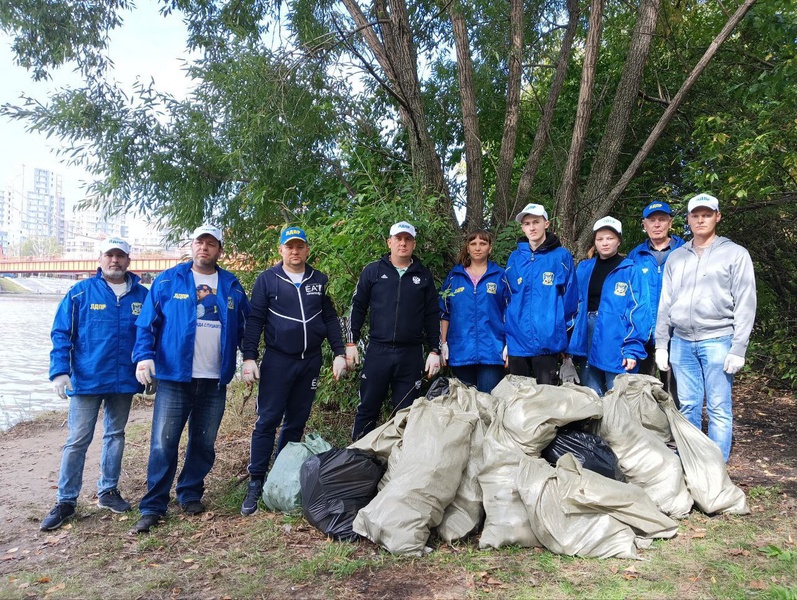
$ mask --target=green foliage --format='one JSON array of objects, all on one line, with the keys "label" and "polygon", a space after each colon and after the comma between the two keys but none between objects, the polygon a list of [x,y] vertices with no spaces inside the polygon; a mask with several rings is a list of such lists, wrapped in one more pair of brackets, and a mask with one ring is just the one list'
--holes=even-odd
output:
[{"label": "green foliage", "polygon": [[758,549],[759,551],[763,553],[769,558],[775,558],[778,560],[786,562],[793,562],[797,561],[797,551],[791,550],[784,550],[777,546],[772,544],[768,545]]}]

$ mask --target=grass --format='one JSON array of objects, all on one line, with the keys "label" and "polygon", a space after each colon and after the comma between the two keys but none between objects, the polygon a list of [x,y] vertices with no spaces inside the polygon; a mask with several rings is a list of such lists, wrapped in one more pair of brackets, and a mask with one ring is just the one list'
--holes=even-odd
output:
[{"label": "grass", "polygon": [[[228,407],[217,444],[217,463],[206,483],[208,512],[198,517],[186,517],[173,504],[166,523],[144,536],[130,532],[138,514],[118,515],[83,509],[87,517],[42,539],[38,559],[0,564],[0,597],[95,598],[241,598],[293,596],[303,598],[581,598],[708,598],[797,600],[797,550],[792,534],[797,528],[793,501],[776,487],[760,486],[749,489],[752,515],[707,517],[695,511],[680,523],[678,537],[658,541],[641,553],[644,561],[587,559],[556,555],[544,550],[510,547],[495,551],[479,551],[476,539],[448,545],[435,538],[429,541],[435,552],[421,558],[391,556],[365,540],[354,543],[332,542],[310,526],[298,512],[285,515],[261,510],[249,518],[238,514],[243,497],[251,427],[256,415],[252,398],[245,403],[242,389],[231,389]],[[144,424],[128,427],[123,492],[135,499],[143,494],[150,428]],[[352,416],[327,409],[312,417],[338,423],[329,429],[343,441]]]}]

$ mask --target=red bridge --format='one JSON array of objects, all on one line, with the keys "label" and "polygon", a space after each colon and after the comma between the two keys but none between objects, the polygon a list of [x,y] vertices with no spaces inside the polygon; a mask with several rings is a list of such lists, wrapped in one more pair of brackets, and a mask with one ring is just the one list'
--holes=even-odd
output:
[{"label": "red bridge", "polygon": [[[94,273],[99,265],[97,259],[89,259],[73,260],[53,258],[47,259],[32,257],[22,257],[18,258],[0,258],[0,273],[27,275],[40,274],[69,274]],[[152,257],[136,258],[131,259],[130,270],[138,274],[145,273],[158,273],[178,264],[184,260],[180,258],[156,256]]]}]

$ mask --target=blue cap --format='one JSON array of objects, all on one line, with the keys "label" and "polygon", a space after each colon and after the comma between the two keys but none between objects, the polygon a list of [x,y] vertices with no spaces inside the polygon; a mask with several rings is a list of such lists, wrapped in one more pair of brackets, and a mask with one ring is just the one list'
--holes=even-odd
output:
[{"label": "blue cap", "polygon": [[291,226],[286,228],[281,232],[280,241],[280,245],[284,245],[289,241],[296,239],[300,240],[306,243],[308,243],[306,234],[304,230],[298,227]]},{"label": "blue cap", "polygon": [[662,212],[672,217],[672,213],[668,203],[660,201],[653,201],[643,209],[643,218],[648,218],[652,214],[656,212]]}]

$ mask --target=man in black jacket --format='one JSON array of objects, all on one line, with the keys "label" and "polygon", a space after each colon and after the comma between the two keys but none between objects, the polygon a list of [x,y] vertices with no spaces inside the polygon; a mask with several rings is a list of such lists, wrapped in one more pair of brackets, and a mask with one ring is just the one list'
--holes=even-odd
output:
[{"label": "man in black jacket", "polygon": [[[439,370],[439,316],[437,290],[431,273],[413,254],[416,244],[416,229],[409,223],[402,221],[391,226],[387,243],[390,253],[369,264],[363,269],[353,297],[347,336],[346,359],[349,369],[360,362],[357,345],[366,316],[370,308],[370,334],[360,381],[359,400],[352,436],[355,441],[375,428],[382,404],[390,387],[394,410],[399,410],[412,404],[418,395],[424,371],[431,379]],[[423,344],[425,338],[430,350],[424,367]]]},{"label": "man in black jacket", "polygon": [[[249,472],[250,482],[241,510],[242,515],[250,515],[256,512],[273,450],[277,427],[282,423],[277,449],[277,455],[287,443],[300,441],[315,397],[322,361],[321,346],[324,339],[328,340],[334,353],[333,374],[336,380],[346,371],[345,348],[337,315],[331,300],[327,295],[328,277],[305,263],[310,253],[306,233],[299,227],[288,227],[281,232],[280,245],[281,262],[260,274],[255,283],[251,298],[252,311],[246,324],[243,343],[243,380],[250,386],[262,376],[263,384],[259,386],[257,405],[258,416],[251,439]],[[260,369],[257,363],[260,336],[265,336],[265,349]]]}]

